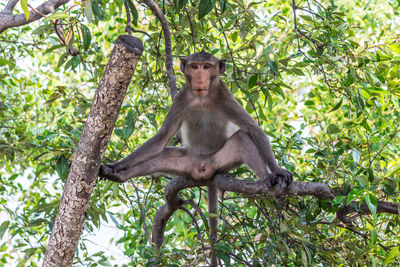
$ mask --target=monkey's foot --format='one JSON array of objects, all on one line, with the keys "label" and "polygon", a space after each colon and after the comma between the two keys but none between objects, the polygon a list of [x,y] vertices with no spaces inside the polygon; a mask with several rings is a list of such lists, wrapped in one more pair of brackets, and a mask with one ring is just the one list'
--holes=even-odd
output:
[{"label": "monkey's foot", "polygon": [[289,171],[283,168],[279,168],[273,171],[272,174],[265,178],[264,180],[268,187],[277,187],[281,189],[285,189],[286,187],[292,183],[293,178],[293,174]]},{"label": "monkey's foot", "polygon": [[198,180],[206,180],[212,178],[216,171],[212,164],[210,160],[199,160],[194,163],[194,164],[191,175],[193,179]]}]

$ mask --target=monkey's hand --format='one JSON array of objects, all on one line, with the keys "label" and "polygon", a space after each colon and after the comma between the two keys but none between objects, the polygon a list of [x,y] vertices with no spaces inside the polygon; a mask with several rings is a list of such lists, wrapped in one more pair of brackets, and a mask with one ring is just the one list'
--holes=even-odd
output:
[{"label": "monkey's hand", "polygon": [[121,183],[125,181],[119,176],[113,167],[113,164],[107,164],[105,165],[101,165],[99,172],[99,176],[104,179],[110,180],[115,182],[119,182]]},{"label": "monkey's hand", "polygon": [[276,186],[282,189],[286,188],[289,184],[290,185],[293,179],[293,174],[289,171],[283,168],[279,167],[278,167],[273,170],[271,175],[266,179],[267,186],[270,187]]}]

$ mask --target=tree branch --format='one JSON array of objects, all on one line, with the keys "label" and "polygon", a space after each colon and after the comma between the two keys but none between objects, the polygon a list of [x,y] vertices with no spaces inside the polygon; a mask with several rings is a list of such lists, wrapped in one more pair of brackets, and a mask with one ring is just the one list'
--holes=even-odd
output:
[{"label": "tree branch", "polygon": [[14,10],[15,6],[19,1],[20,0],[9,0],[9,1],[6,6],[2,12],[3,13],[8,14],[12,14],[13,10]]},{"label": "tree branch", "polygon": [[35,8],[36,11],[31,11],[28,18],[30,19],[26,20],[25,14],[12,15],[13,10],[18,1],[19,0],[10,0],[7,4],[5,8],[0,14],[0,35],[4,31],[9,28],[16,27],[28,24],[41,18],[43,18],[41,14],[45,15],[50,13],[54,13],[56,9],[60,6],[69,2],[71,0],[49,0]]},{"label": "tree branch", "polygon": [[[286,189],[282,190],[278,188],[268,188],[263,181],[240,180],[227,175],[219,174],[212,179],[208,180],[196,180],[186,177],[178,177],[170,181],[165,188],[165,194],[167,202],[155,215],[153,226],[153,241],[158,249],[161,247],[164,237],[164,231],[168,220],[177,209],[188,202],[182,200],[178,195],[179,191],[184,189],[203,186],[214,187],[222,191],[227,191],[252,195],[257,194],[264,194],[271,197],[288,196],[304,196],[308,195],[316,197],[319,199],[334,199],[335,195],[327,184],[314,182],[292,182]],[[399,214],[400,210],[400,204],[390,202],[378,201],[377,208],[377,213],[382,213]],[[354,201],[343,207],[337,212],[337,216],[343,223],[350,224],[351,220],[346,216],[350,213],[357,211],[354,207],[358,207],[359,202]],[[364,201],[359,208],[362,214],[369,214],[371,213],[366,203]]]},{"label": "tree branch", "polygon": [[156,246],[158,250],[161,246],[164,239],[164,233],[166,225],[169,219],[176,210],[180,208],[184,204],[183,199],[178,196],[179,191],[184,188],[185,188],[184,183],[184,177],[179,177],[170,181],[165,188],[165,194],[166,202],[156,213],[154,217],[152,231],[152,241]]},{"label": "tree branch", "polygon": [[156,16],[161,23],[162,29],[164,35],[165,43],[166,60],[165,64],[168,77],[168,82],[169,82],[171,98],[173,99],[177,93],[176,79],[173,73],[173,62],[172,49],[171,34],[169,28],[168,22],[166,18],[161,10],[156,3],[152,0],[142,0],[141,2],[147,5],[155,16]]},{"label": "tree branch", "polygon": [[90,198],[96,184],[97,174],[113,129],[127,90],[143,50],[143,43],[138,39],[127,35],[123,35],[118,37],[115,45],[110,55],[110,59],[99,83],[77,147],[73,159],[58,210],[43,262],[43,267],[54,266],[71,266],[85,221]]}]

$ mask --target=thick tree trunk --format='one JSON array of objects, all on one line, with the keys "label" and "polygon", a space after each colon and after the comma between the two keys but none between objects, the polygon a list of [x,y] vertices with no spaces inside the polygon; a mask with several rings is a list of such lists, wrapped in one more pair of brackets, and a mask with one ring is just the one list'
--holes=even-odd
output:
[{"label": "thick tree trunk", "polygon": [[105,71],[96,91],[93,103],[85,124],[68,176],[55,222],[44,259],[43,266],[71,266],[79,239],[84,226],[86,212],[88,207],[90,197],[96,184],[99,168],[102,160],[124,98],[143,48],[142,42],[138,39],[127,35],[119,36],[111,55]]}]

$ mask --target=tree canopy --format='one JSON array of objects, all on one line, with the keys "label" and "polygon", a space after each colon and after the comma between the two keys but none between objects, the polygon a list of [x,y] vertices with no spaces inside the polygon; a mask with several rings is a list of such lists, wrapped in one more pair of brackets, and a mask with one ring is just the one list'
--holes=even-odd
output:
[{"label": "tree canopy", "polygon": [[[115,161],[129,154],[157,131],[170,106],[176,80],[178,91],[185,79],[179,70],[178,57],[204,50],[228,61],[225,80],[237,99],[256,120],[269,136],[279,164],[294,173],[294,181],[326,183],[336,196],[329,201],[310,196],[268,197],[264,194],[250,195],[226,192],[219,202],[219,239],[215,247],[217,255],[226,266],[321,266],[398,265],[400,261],[400,217],[382,212],[378,202],[400,203],[400,40],[399,1],[358,0],[352,1],[256,1],[238,0],[110,1],[90,0],[78,2],[50,0],[37,7],[35,1],[10,1],[0,3],[0,175],[1,179],[0,196],[0,265],[36,266],[42,261],[58,208],[65,181],[96,89],[118,36],[129,32],[143,41],[144,50],[135,72],[106,152],[106,161]],[[196,187],[182,191],[180,195],[191,203],[186,209],[178,210],[168,222],[162,251],[156,252],[152,247],[149,227],[156,212],[165,202],[164,189],[171,177],[139,177],[124,185],[100,180],[92,194],[84,231],[91,234],[105,222],[113,223],[123,237],[109,241],[117,244],[127,257],[121,260],[118,255],[103,254],[101,248],[95,253],[88,253],[89,242],[84,238],[80,240],[73,265],[94,266],[144,266],[154,257],[163,264],[197,266],[206,264],[209,238],[207,218],[207,201],[204,188]],[[243,166],[230,173],[241,179],[258,180],[253,173]],[[340,219],[335,212],[348,203],[354,204],[346,222]]]}]

